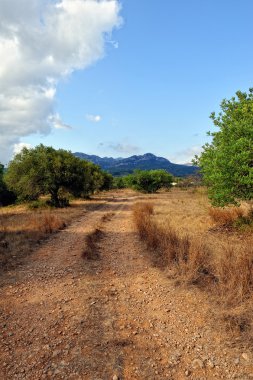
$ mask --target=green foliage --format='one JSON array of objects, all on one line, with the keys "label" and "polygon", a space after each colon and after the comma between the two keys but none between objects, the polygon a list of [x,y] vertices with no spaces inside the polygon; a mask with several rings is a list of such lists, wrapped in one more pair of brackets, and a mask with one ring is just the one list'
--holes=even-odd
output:
[{"label": "green foliage", "polygon": [[46,200],[42,199],[38,199],[38,200],[31,201],[28,205],[28,207],[31,211],[32,210],[46,209],[50,208],[50,203]]},{"label": "green foliage", "polygon": [[112,175],[111,174],[106,172],[102,172],[103,178],[103,183],[101,187],[100,186],[100,190],[105,191],[107,191],[113,188],[113,180],[114,180]]},{"label": "green foliage", "polygon": [[125,177],[113,177],[113,188],[118,189],[122,189],[127,187],[126,180],[125,182]]},{"label": "green foliage", "polygon": [[207,133],[214,138],[211,144],[204,145],[202,154],[196,158],[195,163],[200,167],[204,181],[208,188],[210,200],[214,206],[224,206],[227,204],[237,204],[241,200],[249,200],[253,198],[253,89],[250,89],[248,94],[238,91],[235,96],[230,100],[223,100],[221,104],[221,111],[217,116],[213,112],[210,117],[213,121],[215,126],[219,128],[219,132]]},{"label": "green foliage", "polygon": [[157,169],[159,170],[152,170],[148,171],[136,170],[133,174],[129,175],[124,178],[125,183],[130,187],[136,190],[148,193],[153,193],[160,189],[164,187],[166,188],[170,188],[173,181],[173,176],[165,171],[167,170]]},{"label": "green foliage", "polygon": [[4,167],[1,163],[0,166],[0,206],[6,206],[11,204],[15,202],[16,198],[15,194],[7,189],[6,182],[5,184],[4,177]]},{"label": "green foliage", "polygon": [[4,174],[4,167],[1,163],[0,165],[0,194],[3,190],[4,186],[3,176]]},{"label": "green foliage", "polygon": [[73,156],[71,152],[66,151],[62,149],[56,150],[51,147],[47,147],[40,145],[32,149],[24,148],[20,153],[16,155],[9,165],[6,176],[6,181],[10,189],[15,192],[20,200],[26,200],[30,201],[37,200],[41,195],[50,194],[51,198],[51,204],[57,207],[65,207],[68,203],[68,199],[65,195],[67,192],[75,196],[87,196],[100,188],[103,183],[103,175],[100,169],[95,165],[79,159]]}]

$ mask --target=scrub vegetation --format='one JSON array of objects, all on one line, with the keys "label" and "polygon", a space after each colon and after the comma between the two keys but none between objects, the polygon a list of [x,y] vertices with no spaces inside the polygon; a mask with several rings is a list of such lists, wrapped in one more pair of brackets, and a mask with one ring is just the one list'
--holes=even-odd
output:
[{"label": "scrub vegetation", "polygon": [[169,193],[143,199],[135,204],[133,210],[134,220],[141,238],[145,243],[150,253],[152,262],[163,270],[167,270],[171,277],[175,279],[177,284],[196,286],[208,293],[218,306],[217,311],[227,323],[238,331],[249,334],[253,338],[253,327],[251,318],[253,307],[253,240],[252,236],[253,226],[250,222],[252,218],[252,211],[247,202],[243,202],[240,207],[214,208],[210,206],[204,188],[183,190],[175,189]]}]

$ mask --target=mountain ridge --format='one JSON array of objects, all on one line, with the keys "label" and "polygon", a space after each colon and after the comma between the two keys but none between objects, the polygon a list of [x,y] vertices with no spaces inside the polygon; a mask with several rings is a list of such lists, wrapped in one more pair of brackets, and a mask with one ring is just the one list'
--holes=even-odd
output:
[{"label": "mountain ridge", "polygon": [[179,177],[183,177],[196,174],[198,171],[198,167],[194,166],[185,165],[172,163],[166,158],[157,156],[151,153],[146,153],[142,155],[134,155],[127,158],[100,157],[96,155],[90,155],[80,152],[75,152],[74,155],[82,159],[92,162],[97,165],[98,165],[104,170],[110,173],[115,176],[120,176],[130,174],[137,169],[145,170],[160,169],[164,169],[173,175]]}]

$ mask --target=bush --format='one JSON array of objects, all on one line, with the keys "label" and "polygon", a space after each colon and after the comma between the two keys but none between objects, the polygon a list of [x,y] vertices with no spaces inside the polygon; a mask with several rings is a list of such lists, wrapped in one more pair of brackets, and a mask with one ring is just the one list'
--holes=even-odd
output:
[{"label": "bush", "polygon": [[9,191],[4,181],[4,167],[1,163],[0,165],[0,206],[6,206],[12,204],[16,201],[16,197],[14,193],[11,191]]},{"label": "bush", "polygon": [[173,176],[165,170],[148,170],[150,171],[142,170],[137,170],[132,174],[125,178],[126,183],[135,190],[147,193],[154,193],[162,188],[171,188],[173,180]]}]

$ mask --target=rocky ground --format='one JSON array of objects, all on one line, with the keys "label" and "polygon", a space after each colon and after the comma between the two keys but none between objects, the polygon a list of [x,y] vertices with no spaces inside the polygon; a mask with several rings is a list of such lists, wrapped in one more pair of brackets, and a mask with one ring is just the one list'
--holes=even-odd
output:
[{"label": "rocky ground", "polygon": [[[89,380],[150,379],[192,379],[196,380],[213,379],[253,379],[253,358],[249,351],[232,342],[215,327],[210,310],[210,305],[204,294],[196,289],[183,289],[174,286],[166,271],[162,271],[153,265],[150,256],[141,243],[132,221],[131,207],[135,200],[134,196],[125,198],[119,195],[94,211],[87,212],[66,229],[56,234],[24,262],[22,266],[1,276],[0,300],[1,306],[0,326],[1,342],[0,379],[85,379]],[[86,237],[98,224],[102,225],[103,232],[99,239],[96,254],[88,259],[81,256],[85,251]]]}]

